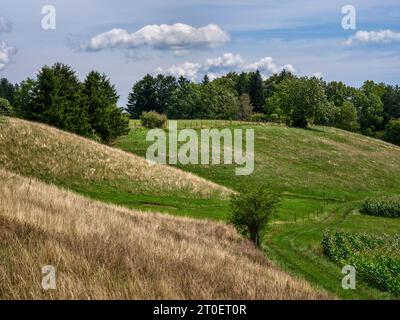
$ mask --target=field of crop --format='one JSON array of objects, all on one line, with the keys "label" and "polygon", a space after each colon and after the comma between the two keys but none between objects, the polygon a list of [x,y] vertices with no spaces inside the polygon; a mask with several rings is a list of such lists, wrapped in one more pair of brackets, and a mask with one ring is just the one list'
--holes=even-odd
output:
[{"label": "field of crop", "polygon": [[[255,124],[231,122],[199,121],[178,122],[179,129],[191,127],[196,130],[208,127],[222,128],[227,125],[231,128],[255,128],[255,172],[247,177],[235,176],[234,166],[220,165],[209,166],[205,165],[177,165],[182,169],[196,174],[217,183],[238,191],[245,185],[257,186],[266,182],[275,189],[283,192],[283,202],[275,221],[267,230],[264,248],[269,257],[273,258],[285,269],[308,280],[315,285],[323,288],[342,298],[358,299],[385,298],[394,297],[389,293],[375,289],[363,280],[358,281],[356,290],[343,290],[341,286],[342,275],[340,266],[330,261],[322,253],[321,240],[325,230],[356,232],[367,232],[373,234],[394,234],[400,232],[400,224],[398,220],[360,215],[359,211],[363,199],[376,196],[400,194],[400,162],[400,148],[374,139],[333,128],[316,127],[307,130],[267,124]],[[146,130],[137,123],[132,123],[132,129],[129,135],[118,140],[115,146],[129,152],[144,156],[150,142],[146,142]]]},{"label": "field of crop", "polygon": [[400,296],[400,234],[390,236],[385,234],[377,235],[337,232],[333,233],[325,232],[322,242],[322,246],[325,254],[331,259],[343,265],[350,265],[354,266],[360,276],[373,286],[384,291],[390,292],[397,296]]}]

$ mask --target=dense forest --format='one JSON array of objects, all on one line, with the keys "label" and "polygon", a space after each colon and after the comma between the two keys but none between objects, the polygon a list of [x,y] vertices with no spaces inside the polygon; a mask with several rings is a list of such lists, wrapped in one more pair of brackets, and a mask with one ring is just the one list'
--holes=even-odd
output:
[{"label": "dense forest", "polygon": [[366,80],[361,88],[355,88],[337,81],[327,82],[315,77],[300,77],[285,71],[264,79],[259,71],[239,74],[232,72],[211,81],[207,74],[199,84],[182,77],[177,78],[160,74],[155,76],[148,75],[134,84],[128,98],[128,103],[124,111],[116,105],[119,98],[115,87],[107,76],[96,71],[91,71],[81,83],[75,72],[67,65],[58,63],[51,67],[45,66],[38,73],[35,79],[27,79],[15,85],[3,78],[0,82],[0,113],[17,116],[29,120],[39,121],[107,143],[128,131],[128,115],[132,118],[139,118],[143,112],[152,111],[167,115],[171,119],[222,119],[273,122],[299,127],[314,125],[332,126],[378,138],[400,145],[400,87]]}]

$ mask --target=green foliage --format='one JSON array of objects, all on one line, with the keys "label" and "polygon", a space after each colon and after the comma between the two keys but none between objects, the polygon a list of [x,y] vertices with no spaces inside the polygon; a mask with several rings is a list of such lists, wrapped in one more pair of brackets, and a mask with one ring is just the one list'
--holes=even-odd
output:
[{"label": "green foliage", "polygon": [[267,122],[268,120],[268,118],[265,114],[261,113],[256,113],[252,114],[249,118],[249,121],[254,122]]},{"label": "green foliage", "polygon": [[1,98],[0,99],[0,115],[10,116],[11,115],[14,113],[13,109],[11,105],[7,99]]},{"label": "green foliage", "polygon": [[340,108],[336,108],[338,109],[335,116],[334,122],[334,126],[345,130],[352,131],[356,132],[359,128],[358,119],[358,115],[357,110],[353,103],[349,101],[344,101]]},{"label": "green foliage", "polygon": [[288,124],[296,127],[300,127],[304,128],[313,123],[317,120],[322,118],[321,115],[327,107],[328,103],[323,86],[320,79],[303,77],[303,78],[294,77],[292,78],[287,78],[277,85],[277,90],[273,96],[270,99],[274,105],[282,111]]},{"label": "green foliage", "polygon": [[172,94],[167,112],[168,117],[171,119],[192,119],[196,118],[200,116],[199,112],[203,109],[202,105],[203,103],[201,93],[201,86],[197,84],[186,82],[182,82],[178,89],[175,90]]},{"label": "green foliage", "polygon": [[56,127],[82,135],[87,135],[90,131],[90,126],[88,122],[88,116],[86,107],[82,98],[82,85],[79,81],[75,73],[69,66],[59,63],[51,67],[45,66],[38,73],[36,81],[28,80],[20,91],[18,99],[19,103],[23,102],[24,104],[19,106],[19,109],[26,119],[43,122]]},{"label": "green foliage", "polygon": [[[129,96],[126,110],[131,116],[133,118],[137,119],[145,111],[151,111],[153,110],[159,113],[166,113],[173,93],[178,88],[178,84],[175,78],[170,76],[165,76],[160,74],[155,77],[147,75],[141,80],[135,83]],[[178,81],[183,84],[186,83],[184,79],[180,79],[184,81]]]},{"label": "green foliage", "polygon": [[236,118],[237,114],[236,103],[236,98],[234,94],[226,84],[216,81],[203,85],[201,88],[201,99],[202,103],[201,108],[198,112],[198,118],[203,119],[229,119]]},{"label": "green foliage", "polygon": [[260,73],[258,69],[256,72],[251,74],[250,76],[249,85],[249,93],[251,101],[252,106],[253,105],[255,113],[256,112],[262,112],[263,106],[264,108],[266,98],[264,84]]},{"label": "green foliage", "polygon": [[382,128],[383,120],[383,104],[379,96],[375,92],[375,90],[371,89],[369,85],[361,90],[356,91],[353,99],[353,103],[358,110],[359,116],[359,122],[362,133],[366,135],[373,136],[375,132]]},{"label": "green foliage", "polygon": [[156,128],[164,128],[167,122],[167,118],[166,115],[157,113],[158,112],[152,111],[148,111],[150,112],[143,112],[141,116],[140,117],[141,123],[143,127],[151,129]]},{"label": "green foliage", "polygon": [[388,85],[385,87],[385,91],[382,95],[381,99],[384,105],[384,121],[385,125],[389,123],[390,120],[395,119],[400,119],[400,87],[398,86],[392,86]]},{"label": "green foliage", "polygon": [[350,100],[350,99],[353,95],[355,89],[346,85],[342,82],[333,81],[327,84],[326,83],[325,89],[328,101],[332,102],[335,106],[339,107],[343,106],[345,102]]},{"label": "green foliage", "polygon": [[383,217],[390,218],[400,218],[400,196],[385,196],[387,197],[374,198],[368,199],[364,201],[362,207],[361,211],[363,214]]},{"label": "green foliage", "polygon": [[0,78],[0,98],[4,98],[4,99],[8,100],[11,105],[14,105],[15,102],[14,99],[15,92],[17,88],[17,86],[9,82],[6,78],[2,78],[1,80]]},{"label": "green foliage", "polygon": [[400,146],[400,118],[396,120],[390,120],[385,129],[384,137],[386,141],[396,144]]},{"label": "green foliage", "polygon": [[115,88],[110,82],[110,81],[105,75],[95,71],[91,71],[87,76],[83,85],[83,95],[85,106],[88,112],[88,120],[92,130],[92,135],[100,137],[101,141],[106,142],[110,142],[121,135],[127,134],[129,131],[129,120],[117,106],[117,104],[119,97]]},{"label": "green foliage", "polygon": [[400,235],[391,236],[387,235],[377,235],[359,234],[340,232],[336,232],[332,234],[325,232],[323,237],[322,244],[324,254],[332,260],[344,265],[350,265],[354,266],[358,274],[367,282],[371,285],[381,290],[390,292],[396,295],[400,295]]},{"label": "green foliage", "polygon": [[279,196],[266,187],[263,187],[256,190],[246,190],[239,194],[232,195],[231,200],[231,213],[229,217],[229,222],[234,225],[237,230],[244,235],[249,236],[252,241],[258,246],[260,246],[262,238],[262,233],[267,225],[274,215],[279,204],[280,200]]},{"label": "green foliage", "polygon": [[16,115],[25,119],[41,122],[103,142],[110,142],[119,136],[129,132],[129,120],[116,105],[119,98],[115,88],[106,76],[94,71],[90,72],[82,84],[74,72],[68,65],[57,63],[51,67],[45,66],[39,72],[36,79],[29,78],[21,83],[15,93]]}]

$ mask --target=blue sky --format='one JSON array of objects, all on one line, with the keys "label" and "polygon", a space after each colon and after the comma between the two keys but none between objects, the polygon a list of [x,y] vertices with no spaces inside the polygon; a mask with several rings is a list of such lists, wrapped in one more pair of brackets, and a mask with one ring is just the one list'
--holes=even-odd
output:
[{"label": "blue sky", "polygon": [[[327,81],[340,80],[359,87],[366,78],[380,82],[399,83],[400,57],[400,2],[396,0],[367,0],[329,1],[303,0],[260,1],[229,0],[178,1],[78,0],[2,0],[0,11],[0,76],[16,82],[35,75],[40,67],[60,61],[71,65],[82,79],[92,68],[106,73],[117,87],[121,96],[120,105],[124,104],[133,83],[147,73],[162,72],[168,74],[183,74],[194,79],[201,78],[204,73],[216,76],[231,68],[238,71],[260,67],[266,77],[274,71],[287,68],[301,75],[321,74]],[[356,30],[343,30],[341,8],[345,5],[353,5],[356,10]],[[41,7],[52,4],[56,10],[56,30],[43,30],[41,26],[43,16]],[[345,42],[351,39],[351,44]]]}]

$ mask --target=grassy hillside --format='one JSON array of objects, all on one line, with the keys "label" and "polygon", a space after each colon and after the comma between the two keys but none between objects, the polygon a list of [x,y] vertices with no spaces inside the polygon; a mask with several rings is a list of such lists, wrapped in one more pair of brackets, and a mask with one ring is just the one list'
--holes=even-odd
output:
[{"label": "grassy hillside", "polygon": [[199,217],[207,217],[224,218],[227,208],[226,198],[231,192],[230,190],[186,172],[166,166],[151,165],[143,158],[95,142],[45,125],[10,118],[0,126],[0,166],[22,175],[37,178],[43,181],[56,184],[95,198],[129,207],[149,210],[166,211],[177,214],[188,214]]},{"label": "grassy hillside", "polygon": [[[252,244],[242,238],[231,228],[222,223],[138,212],[94,201],[43,183],[0,170],[0,258],[0,299],[215,299],[322,299],[328,296],[314,290],[305,282],[294,279],[267,262],[262,253],[254,248]],[[41,268],[45,265],[52,265],[56,267],[57,290],[43,291],[40,286],[42,278]]]},{"label": "grassy hillside", "polygon": [[[283,201],[276,220],[267,230],[264,248],[270,258],[274,258],[285,269],[323,287],[341,298],[357,299],[394,298],[388,294],[371,288],[358,278],[357,290],[343,290],[341,286],[341,267],[327,260],[323,255],[320,244],[324,230],[340,230],[352,232],[365,232],[374,234],[391,233],[400,233],[400,220],[371,217],[360,215],[359,208],[362,200],[371,195],[400,194],[400,148],[375,139],[333,128],[318,127],[306,130],[273,125],[218,122],[181,121],[179,127],[191,127],[198,131],[201,127],[217,127],[244,128],[251,127],[255,129],[255,172],[247,177],[235,176],[235,166],[218,165],[214,166],[179,166],[181,168],[238,191],[245,185],[250,185],[256,188],[264,182],[284,193]],[[115,145],[120,148],[139,155],[144,155],[148,145],[145,140],[147,130],[139,127],[137,123],[132,123],[132,130],[128,136],[120,138]]]},{"label": "grassy hillside", "polygon": [[[235,176],[235,166],[227,165],[193,165],[179,166],[184,170],[192,172],[215,182],[239,191],[242,185],[250,185],[257,186],[261,183],[268,182],[272,187],[281,191],[297,195],[344,200],[350,200],[361,199],[372,194],[386,194],[400,193],[400,148],[382,141],[334,128],[316,127],[307,130],[275,125],[261,124],[246,124],[234,122],[230,125],[228,121],[178,121],[180,128],[189,127],[200,130],[200,124],[203,128],[208,127],[255,128],[255,169],[253,174],[249,176]],[[119,139],[115,144],[118,148],[143,156],[151,142],[146,142],[147,130],[132,124],[132,129],[129,135]]]}]

